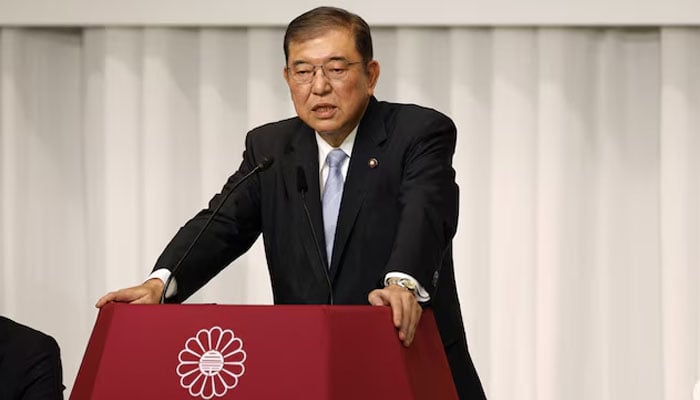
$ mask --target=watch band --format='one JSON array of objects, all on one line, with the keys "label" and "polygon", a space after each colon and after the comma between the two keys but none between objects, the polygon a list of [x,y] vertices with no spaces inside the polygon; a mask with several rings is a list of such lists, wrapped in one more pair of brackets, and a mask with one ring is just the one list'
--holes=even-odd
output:
[{"label": "watch band", "polygon": [[396,285],[407,289],[413,293],[415,293],[417,286],[416,282],[411,279],[405,278],[392,277],[387,279],[386,286],[392,285]]}]

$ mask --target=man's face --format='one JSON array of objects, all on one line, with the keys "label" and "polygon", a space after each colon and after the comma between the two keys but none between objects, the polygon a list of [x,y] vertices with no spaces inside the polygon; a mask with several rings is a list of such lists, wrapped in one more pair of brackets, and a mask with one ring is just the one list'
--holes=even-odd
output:
[{"label": "man's face", "polygon": [[341,80],[333,80],[326,76],[322,68],[313,69],[310,83],[298,83],[292,76],[293,72],[285,68],[284,75],[290,90],[295,109],[299,117],[308,125],[320,133],[325,140],[335,146],[339,145],[343,140],[359,122],[374,90],[379,73],[379,64],[375,61],[370,61],[365,68],[362,62],[354,64],[362,59],[355,47],[354,38],[347,29],[330,30],[322,35],[312,39],[289,43],[287,67],[292,68],[301,65],[320,65],[332,60],[344,60],[351,63]]}]

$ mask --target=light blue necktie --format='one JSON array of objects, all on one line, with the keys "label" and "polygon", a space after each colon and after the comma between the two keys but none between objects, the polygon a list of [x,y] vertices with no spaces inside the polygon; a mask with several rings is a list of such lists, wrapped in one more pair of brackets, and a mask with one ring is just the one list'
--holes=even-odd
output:
[{"label": "light blue necktie", "polygon": [[342,165],[347,155],[342,149],[334,149],[327,155],[326,162],[329,167],[328,176],[325,185],[322,197],[322,201],[325,241],[329,267],[331,262],[335,233],[344,184],[344,179],[341,170]]}]

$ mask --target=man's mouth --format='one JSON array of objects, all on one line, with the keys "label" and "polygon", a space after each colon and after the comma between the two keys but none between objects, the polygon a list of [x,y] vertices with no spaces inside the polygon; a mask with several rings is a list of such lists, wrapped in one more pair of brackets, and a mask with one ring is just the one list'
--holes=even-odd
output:
[{"label": "man's mouth", "polygon": [[329,104],[319,104],[312,107],[312,112],[316,114],[317,116],[322,117],[329,117],[333,115],[336,109],[337,108],[333,105]]}]

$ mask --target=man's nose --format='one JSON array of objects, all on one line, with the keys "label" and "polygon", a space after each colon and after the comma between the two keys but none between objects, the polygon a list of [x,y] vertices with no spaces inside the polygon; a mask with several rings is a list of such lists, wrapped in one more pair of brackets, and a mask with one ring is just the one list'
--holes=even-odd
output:
[{"label": "man's nose", "polygon": [[331,89],[330,80],[326,77],[325,72],[322,67],[318,67],[314,72],[313,78],[311,83],[312,87],[312,92],[315,94],[323,94],[329,92]]}]

